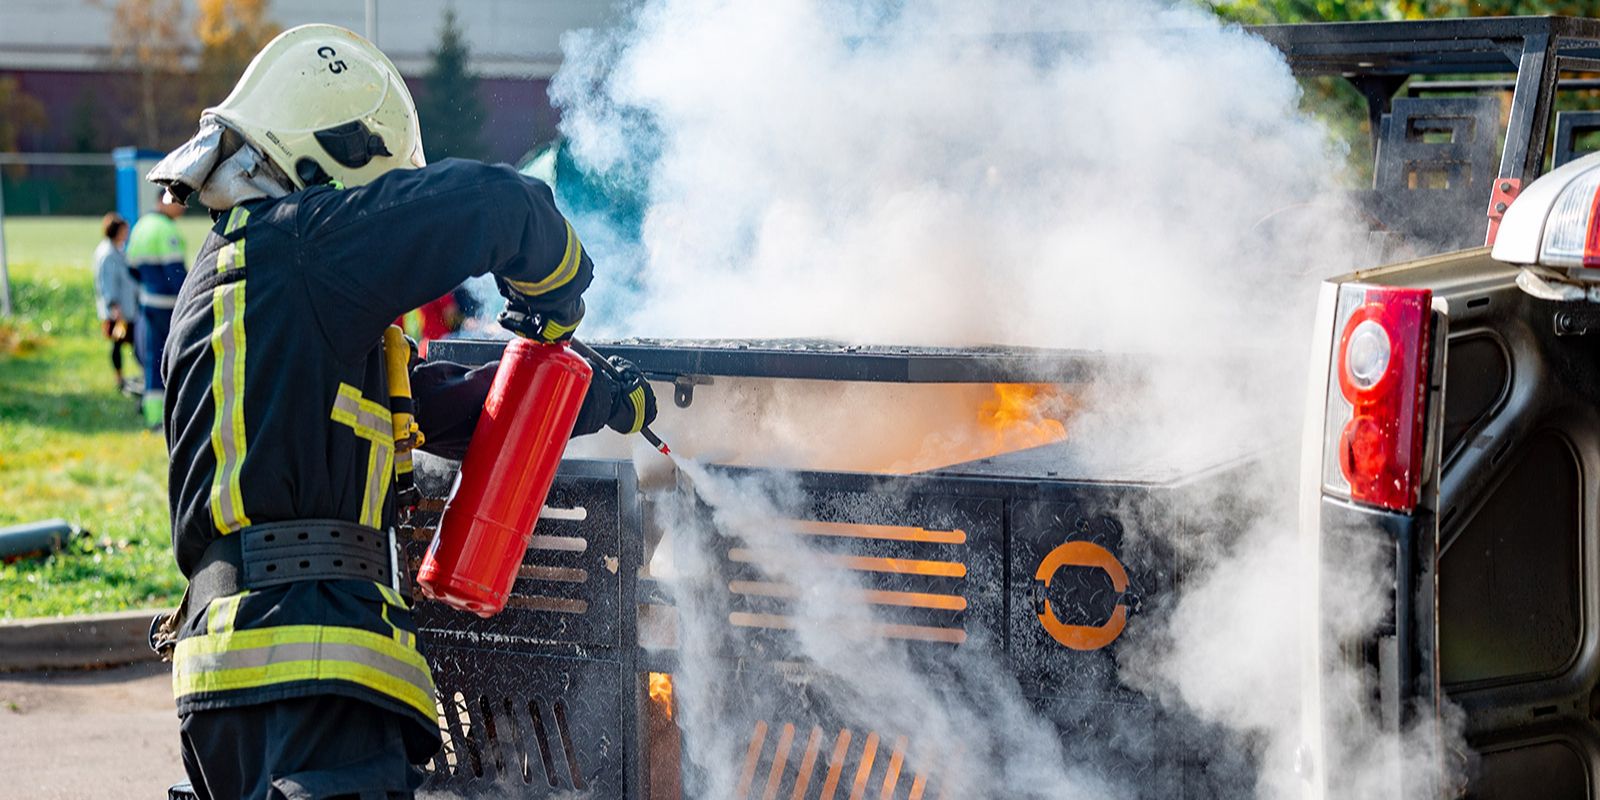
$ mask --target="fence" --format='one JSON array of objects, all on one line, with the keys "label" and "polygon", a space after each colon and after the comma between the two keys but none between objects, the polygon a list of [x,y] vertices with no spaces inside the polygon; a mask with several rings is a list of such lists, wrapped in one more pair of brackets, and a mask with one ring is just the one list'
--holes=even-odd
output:
[{"label": "fence", "polygon": [[[117,204],[116,161],[111,153],[0,153],[0,316],[11,316],[12,305],[4,225],[7,212],[7,174],[18,167],[29,168],[31,174],[26,178],[11,175],[11,198],[15,215],[63,213],[93,214],[101,212]],[[18,199],[23,201],[23,208],[16,207]],[[38,175],[33,167],[44,173]]]}]

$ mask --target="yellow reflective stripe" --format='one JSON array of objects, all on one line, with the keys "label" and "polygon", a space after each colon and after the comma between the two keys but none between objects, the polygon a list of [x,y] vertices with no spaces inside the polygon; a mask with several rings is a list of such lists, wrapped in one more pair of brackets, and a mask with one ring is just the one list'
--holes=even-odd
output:
[{"label": "yellow reflective stripe", "polygon": [[581,263],[582,253],[582,246],[570,224],[566,222],[566,244],[563,258],[552,273],[543,279],[536,282],[528,282],[506,279],[507,283],[522,294],[534,296],[556,289],[570,281],[576,274]]},{"label": "yellow reflective stripe", "polygon": [[399,700],[431,717],[434,706],[434,686],[425,659],[413,648],[381,634],[359,629],[329,626],[295,625],[195,636],[178,641],[173,660],[173,692],[179,700],[188,694],[264,687],[294,681],[317,680],[347,680]]},{"label": "yellow reflective stripe", "polygon": [[644,425],[645,413],[645,396],[643,387],[636,387],[628,396],[635,410],[634,422],[628,433],[636,433],[640,431]]},{"label": "yellow reflective stripe", "polygon": [[224,633],[232,631],[237,615],[240,602],[250,592],[246,590],[234,595],[227,596],[213,600],[208,607],[207,631],[212,634]]},{"label": "yellow reflective stripe", "polygon": [[431,691],[425,692],[414,685],[371,666],[357,662],[330,660],[311,661],[277,661],[262,667],[252,667],[174,674],[174,692],[177,699],[189,694],[256,688],[291,682],[313,680],[342,680],[357,684],[398,700],[426,715],[432,716],[434,699]]},{"label": "yellow reflective stripe", "polygon": [[247,448],[243,408],[246,343],[244,323],[245,280],[218,285],[213,291],[213,327],[210,338],[214,362],[212,389],[213,415],[211,442],[216,465],[209,500],[213,523],[218,532],[225,535],[252,524],[243,507],[240,475]]},{"label": "yellow reflective stripe", "polygon": [[383,609],[382,614],[383,619],[390,627],[392,632],[392,636],[395,642],[402,646],[409,647],[413,647],[415,643],[414,635],[396,626],[389,618],[389,611],[390,605],[386,604]]},{"label": "yellow reflective stripe", "polygon": [[249,211],[242,206],[236,206],[230,212],[229,217],[224,230],[224,235],[231,235],[241,228],[246,222],[249,216]]},{"label": "yellow reflective stripe", "polygon": [[398,592],[389,586],[375,582],[373,584],[385,598],[386,604],[382,612],[383,619],[391,626],[394,640],[403,646],[415,647],[415,635],[396,626],[389,618],[389,607],[393,606],[405,610],[409,610],[409,606]]},{"label": "yellow reflective stripe", "polygon": [[388,585],[376,582],[372,583],[384,597],[388,604],[404,609],[409,608],[404,599],[398,592]]},{"label": "yellow reflective stripe", "polygon": [[330,416],[331,420],[350,426],[357,436],[369,442],[366,483],[359,520],[361,524],[376,528],[381,527],[383,507],[389,483],[394,473],[395,447],[391,413],[380,404],[362,397],[356,388],[341,382]]},{"label": "yellow reflective stripe", "polygon": [[551,321],[547,321],[543,330],[543,337],[548,341],[556,341],[571,332],[580,324],[576,322],[570,325],[564,325]]}]

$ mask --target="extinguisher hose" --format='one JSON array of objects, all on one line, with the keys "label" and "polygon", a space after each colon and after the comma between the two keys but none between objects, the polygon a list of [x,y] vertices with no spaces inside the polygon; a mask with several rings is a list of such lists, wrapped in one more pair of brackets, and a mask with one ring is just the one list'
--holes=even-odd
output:
[{"label": "extinguisher hose", "polygon": [[[601,370],[614,379],[621,381],[627,378],[600,353],[588,345],[572,337],[567,343],[580,355],[587,360],[596,368]],[[672,453],[668,445],[655,434],[648,426],[643,426],[639,432],[649,443],[664,455],[671,457]]]}]

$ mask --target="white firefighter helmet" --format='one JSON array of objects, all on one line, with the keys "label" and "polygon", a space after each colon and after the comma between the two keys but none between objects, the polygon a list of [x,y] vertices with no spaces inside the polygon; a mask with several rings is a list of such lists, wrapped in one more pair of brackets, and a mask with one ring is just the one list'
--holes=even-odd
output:
[{"label": "white firefighter helmet", "polygon": [[347,186],[362,185],[395,168],[422,167],[425,163],[415,103],[395,66],[377,47],[348,29],[328,24],[308,24],[288,29],[273,39],[254,57],[230,95],[219,105],[206,110],[258,148],[300,188],[331,180]]}]

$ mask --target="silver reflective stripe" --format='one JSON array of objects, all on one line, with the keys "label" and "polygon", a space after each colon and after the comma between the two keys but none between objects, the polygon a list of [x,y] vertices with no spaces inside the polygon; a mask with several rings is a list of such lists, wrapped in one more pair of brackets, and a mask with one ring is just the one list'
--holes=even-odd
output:
[{"label": "silver reflective stripe", "polygon": [[243,509],[240,475],[246,449],[243,408],[244,372],[242,360],[244,356],[243,306],[245,281],[217,286],[213,291],[214,318],[211,339],[215,368],[212,388],[214,415],[211,442],[217,465],[211,489],[210,502],[214,525],[220,533],[227,534],[251,524]]},{"label": "silver reflective stripe", "polygon": [[139,302],[141,306],[158,309],[171,309],[175,307],[177,299],[177,295],[168,295],[152,293],[146,290],[141,290],[139,294]]},{"label": "silver reflective stripe", "polygon": [[433,691],[431,676],[413,665],[359,645],[322,642],[318,643],[290,643],[221,652],[189,655],[173,667],[189,672],[212,672],[224,670],[262,668],[276,663],[338,661],[361,664],[405,681],[432,695]]},{"label": "silver reflective stripe", "polygon": [[367,480],[363,506],[363,511],[368,527],[378,527],[382,522],[382,510],[392,466],[392,445],[385,445],[381,441],[373,440],[370,447]]},{"label": "silver reflective stripe", "polygon": [[358,399],[342,392],[335,400],[334,408],[353,417],[358,424],[357,429],[358,434],[380,433],[385,430],[389,431],[386,438],[392,438],[392,419],[375,413],[362,407]]}]

